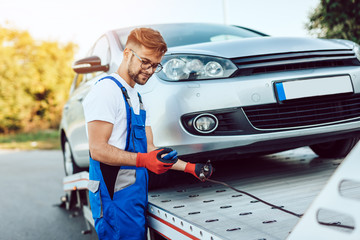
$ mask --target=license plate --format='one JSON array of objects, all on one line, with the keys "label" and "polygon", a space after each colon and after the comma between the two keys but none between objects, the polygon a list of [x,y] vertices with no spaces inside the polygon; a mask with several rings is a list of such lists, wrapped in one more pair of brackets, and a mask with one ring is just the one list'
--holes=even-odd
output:
[{"label": "license plate", "polygon": [[353,93],[353,88],[350,76],[346,75],[347,76],[340,76],[321,78],[309,79],[289,81],[279,82],[275,83],[275,87],[277,94],[278,100],[281,101],[296,99],[311,97],[330,95],[337,94],[349,93]]}]

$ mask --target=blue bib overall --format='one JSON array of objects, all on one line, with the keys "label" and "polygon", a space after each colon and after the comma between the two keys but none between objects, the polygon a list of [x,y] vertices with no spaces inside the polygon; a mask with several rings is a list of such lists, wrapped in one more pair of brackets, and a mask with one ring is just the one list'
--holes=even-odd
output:
[{"label": "blue bib overall", "polygon": [[[90,157],[89,178],[89,196],[92,213],[95,223],[95,228],[100,240],[107,239],[141,240],[146,239],[146,211],[148,200],[148,173],[146,168],[138,168],[134,166],[120,166],[114,186],[113,199],[110,195],[103,176],[99,162]],[[147,152],[147,143],[145,129],[145,125],[146,113],[143,107],[140,95],[139,94],[140,108],[139,116],[135,114],[126,90],[119,81],[109,76],[99,80],[109,79],[115,82],[122,91],[125,102],[127,114],[127,134],[125,150],[131,152],[139,152],[143,153]]]}]

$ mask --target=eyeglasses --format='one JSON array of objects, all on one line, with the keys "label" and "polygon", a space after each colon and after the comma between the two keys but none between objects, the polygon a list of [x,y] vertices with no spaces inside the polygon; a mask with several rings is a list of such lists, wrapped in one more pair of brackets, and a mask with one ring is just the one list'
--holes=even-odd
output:
[{"label": "eyeglasses", "polygon": [[143,60],[131,49],[130,49],[134,55],[135,56],[141,61],[141,67],[143,70],[147,70],[151,67],[154,71],[156,73],[160,72],[163,68],[163,67],[160,63],[156,64],[154,63],[153,65],[150,61],[144,60]]}]

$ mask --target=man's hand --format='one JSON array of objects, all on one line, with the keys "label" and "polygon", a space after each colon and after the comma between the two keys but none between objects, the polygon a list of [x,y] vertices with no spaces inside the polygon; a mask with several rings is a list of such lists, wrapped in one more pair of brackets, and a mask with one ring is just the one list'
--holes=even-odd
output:
[{"label": "man's hand", "polygon": [[[136,163],[136,167],[144,167],[153,172],[157,174],[161,174],[166,172],[167,171],[176,163],[178,159],[176,150],[174,150],[170,148],[162,148],[150,152],[148,153],[139,153],[137,154]],[[166,154],[165,156],[163,155]]]},{"label": "man's hand", "polygon": [[184,172],[190,173],[193,175],[201,181],[205,181],[206,179],[210,178],[214,170],[214,169],[210,163],[208,162],[207,164],[197,163],[196,164],[190,163],[188,162],[185,168]]}]

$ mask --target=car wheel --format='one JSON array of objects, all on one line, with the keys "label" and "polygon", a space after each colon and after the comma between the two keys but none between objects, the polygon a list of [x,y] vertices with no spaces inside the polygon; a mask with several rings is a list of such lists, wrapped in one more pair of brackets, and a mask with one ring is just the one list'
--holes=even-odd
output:
[{"label": "car wheel", "polygon": [[63,155],[64,165],[65,175],[68,176],[81,171],[82,169],[75,164],[74,160],[70,145],[67,139],[65,137],[63,148]]},{"label": "car wheel", "polygon": [[332,157],[336,158],[345,157],[352,149],[356,144],[358,142],[359,138],[350,138],[348,139],[344,139],[330,142],[312,145],[310,147],[314,153],[321,157],[331,158]]}]

